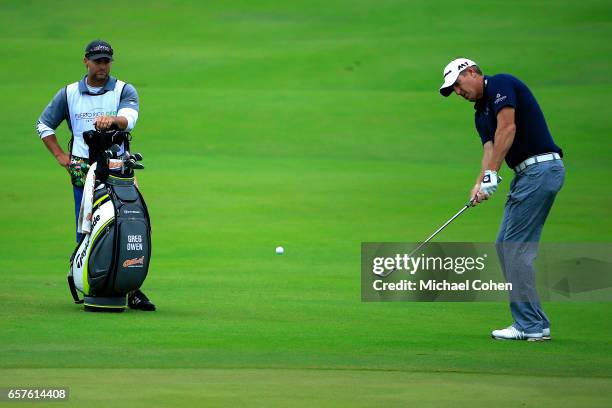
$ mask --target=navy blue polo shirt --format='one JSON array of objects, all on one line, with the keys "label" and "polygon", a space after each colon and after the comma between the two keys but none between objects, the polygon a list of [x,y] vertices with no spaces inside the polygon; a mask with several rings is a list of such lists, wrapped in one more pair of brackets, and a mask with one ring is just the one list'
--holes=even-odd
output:
[{"label": "navy blue polo shirt", "polygon": [[543,113],[529,88],[522,82],[513,76],[506,74],[499,74],[492,76],[485,76],[485,85],[483,97],[475,103],[475,125],[483,144],[490,141],[494,142],[494,137],[497,126],[497,115],[503,107],[513,107],[515,111],[516,134],[513,143],[508,152],[505,159],[509,167],[513,168],[529,157],[540,154],[555,152],[562,156],[562,150],[554,142],[546,123]]}]

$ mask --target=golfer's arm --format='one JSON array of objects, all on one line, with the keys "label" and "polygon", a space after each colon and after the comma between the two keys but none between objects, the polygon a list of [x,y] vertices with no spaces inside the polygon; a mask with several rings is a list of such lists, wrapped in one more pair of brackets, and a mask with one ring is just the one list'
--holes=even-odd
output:
[{"label": "golfer's arm", "polygon": [[483,155],[481,165],[481,170],[476,180],[475,185],[480,185],[481,181],[484,176],[484,172],[488,169],[487,165],[488,166],[493,154],[494,146],[493,142],[489,141],[483,145]]},{"label": "golfer's arm", "polygon": [[499,171],[507,153],[512,145],[516,133],[515,116],[515,109],[511,107],[504,107],[497,115],[497,126],[495,134],[493,149],[491,156],[486,169],[490,170]]}]

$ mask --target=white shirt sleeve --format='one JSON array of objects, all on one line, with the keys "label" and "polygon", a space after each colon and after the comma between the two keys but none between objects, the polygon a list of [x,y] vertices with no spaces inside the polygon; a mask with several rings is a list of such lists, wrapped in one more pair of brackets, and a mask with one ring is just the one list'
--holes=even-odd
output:
[{"label": "white shirt sleeve", "polygon": [[134,109],[128,108],[122,108],[117,112],[117,116],[121,116],[126,118],[128,123],[127,122],[127,126],[126,131],[130,131],[134,128],[138,118],[138,113],[139,112]]},{"label": "white shirt sleeve", "polygon": [[46,107],[40,116],[36,124],[36,129],[41,139],[54,134],[56,129],[64,119],[67,119],[67,113],[68,109],[67,106],[66,89],[62,87],[56,94]]},{"label": "white shirt sleeve", "polygon": [[43,123],[39,121],[36,126],[36,129],[41,139],[42,139],[51,135],[55,134],[55,130],[51,128]]}]

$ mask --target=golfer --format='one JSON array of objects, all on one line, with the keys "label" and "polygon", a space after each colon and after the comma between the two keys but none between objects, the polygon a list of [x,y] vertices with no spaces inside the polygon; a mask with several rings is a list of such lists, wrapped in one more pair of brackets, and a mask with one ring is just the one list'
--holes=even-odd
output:
[{"label": "golfer", "polygon": [[470,194],[474,206],[490,198],[496,191],[501,178],[497,176],[503,161],[514,171],[496,243],[497,250],[506,280],[514,285],[510,295],[510,308],[514,322],[509,327],[491,332],[492,338],[536,341],[550,339],[550,322],[541,305],[535,286],[535,271],[532,264],[537,254],[537,248],[544,224],[556,197],[564,182],[565,172],[562,160],[563,154],[552,138],[543,114],[535,98],[527,86],[514,76],[506,74],[484,75],[475,62],[465,58],[459,58],[450,62],[443,70],[444,82],[439,92],[447,98],[452,92],[475,104],[475,125],[483,146],[482,167]]},{"label": "golfer", "polygon": [[[87,73],[80,81],[72,83],[60,89],[41,114],[36,125],[37,132],[48,150],[53,154],[59,165],[67,169],[71,177],[73,188],[75,219],[77,224],[83,192],[84,183],[88,168],[88,147],[83,138],[83,132],[94,129],[107,130],[112,128],[131,131],[137,122],[139,110],[139,102],[136,90],[133,86],[110,76],[114,51],[109,43],[96,39],[86,46],[83,61]],[[154,306],[140,290],[129,295],[129,307],[142,310],[156,310]],[[65,152],[57,142],[56,129],[65,120],[72,135],[69,145],[69,151]],[[77,243],[81,239],[77,230]]]}]

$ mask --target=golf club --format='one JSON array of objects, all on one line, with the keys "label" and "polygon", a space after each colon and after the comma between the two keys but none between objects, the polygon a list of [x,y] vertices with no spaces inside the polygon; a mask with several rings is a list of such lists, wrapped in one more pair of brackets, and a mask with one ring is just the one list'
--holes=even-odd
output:
[{"label": "golf club", "polygon": [[135,161],[132,157],[124,162],[126,167],[132,169],[144,169],[144,165]]},{"label": "golf club", "polygon": [[[444,229],[457,218],[465,211],[469,208],[472,207],[475,200],[475,197],[469,201],[453,216],[440,227],[432,234],[428,237],[422,242],[414,249],[408,254],[408,257],[411,257],[426,244],[431,241],[434,237]],[[394,269],[377,274],[382,277],[387,277],[392,273],[396,271],[396,267]]]}]

